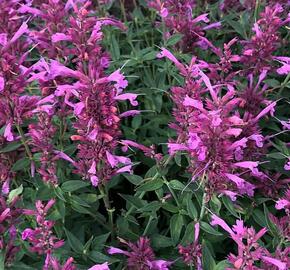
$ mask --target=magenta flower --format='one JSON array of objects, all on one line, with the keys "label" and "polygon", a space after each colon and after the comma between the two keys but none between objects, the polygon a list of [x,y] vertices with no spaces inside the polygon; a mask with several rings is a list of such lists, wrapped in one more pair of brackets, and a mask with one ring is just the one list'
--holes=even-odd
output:
[{"label": "magenta flower", "polygon": [[94,266],[88,269],[89,270],[110,270],[107,262],[106,262],[102,264],[100,264],[94,265]]},{"label": "magenta flower", "polygon": [[192,11],[196,4],[196,0],[178,0],[180,1],[172,0],[159,0],[157,1],[153,0],[148,3],[149,7],[154,8],[160,15],[162,19],[168,30],[168,36],[175,34],[182,34],[183,36],[181,40],[177,45],[178,49],[184,52],[190,52],[194,51],[196,46],[206,50],[211,44],[205,37],[206,31],[212,28],[219,28],[222,24],[219,22],[209,24],[208,14],[203,14],[193,19]]},{"label": "magenta flower", "polygon": [[228,257],[228,261],[233,265],[233,268],[226,268],[230,270],[239,269],[252,270],[257,269],[261,269],[255,266],[255,263],[259,261],[268,263],[275,266],[280,270],[286,270],[286,263],[282,261],[271,256],[268,251],[257,242],[266,232],[266,228],[261,229],[257,234],[254,229],[245,227],[242,220],[237,220],[235,225],[231,229],[226,223],[226,222],[217,216],[213,214],[211,225],[218,225],[222,227],[226,231],[230,234],[230,236],[234,241],[237,245],[238,251],[238,256],[230,253]]},{"label": "magenta flower", "polygon": [[195,230],[194,234],[195,238],[193,243],[188,245],[184,247],[180,245],[179,244],[178,250],[179,248],[179,254],[181,254],[183,259],[184,263],[188,265],[195,266],[197,270],[202,270],[202,248],[200,244],[198,242],[200,227],[199,228],[199,223],[196,223],[195,226]]},{"label": "magenta flower", "polygon": [[127,269],[130,270],[168,270],[170,265],[174,262],[170,262],[162,260],[156,260],[154,252],[150,246],[150,240],[147,238],[141,237],[135,244],[131,242],[126,242],[125,240],[121,240],[122,243],[126,245],[129,249],[129,251],[117,248],[111,247],[108,249],[108,253],[112,255],[113,254],[122,254],[128,257],[127,262]]}]

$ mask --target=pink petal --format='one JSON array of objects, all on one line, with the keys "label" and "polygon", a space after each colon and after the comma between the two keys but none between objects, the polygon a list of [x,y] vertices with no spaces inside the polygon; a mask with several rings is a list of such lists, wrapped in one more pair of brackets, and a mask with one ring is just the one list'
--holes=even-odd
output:
[{"label": "pink petal", "polygon": [[108,266],[108,263],[106,262],[102,264],[100,264],[94,265],[94,266],[88,269],[89,270],[110,270]]},{"label": "pink petal", "polygon": [[198,242],[198,239],[200,231],[200,226],[198,222],[195,224],[195,230],[194,234],[195,238],[195,242]]},{"label": "pink petal", "polygon": [[264,261],[276,266],[280,269],[278,270],[287,270],[287,266],[286,263],[282,262],[281,261],[274,258],[273,258],[266,256],[262,256],[262,260],[264,260]]},{"label": "pink petal", "polygon": [[88,169],[88,173],[95,175],[96,173],[96,163],[97,162],[93,161],[91,166],[89,170]]},{"label": "pink petal", "polygon": [[127,111],[121,114],[120,115],[121,119],[122,117],[126,117],[138,115],[142,112],[139,110],[130,110],[128,111]]},{"label": "pink petal", "polygon": [[90,178],[91,182],[94,187],[98,186],[99,180],[97,176],[96,175],[92,175]]},{"label": "pink petal", "polygon": [[225,131],[227,132],[224,132],[228,135],[231,135],[235,137],[238,137],[240,135],[243,130],[239,128],[231,128]]},{"label": "pink petal", "polygon": [[234,164],[237,167],[246,168],[251,170],[252,171],[257,167],[259,163],[258,162],[248,161],[244,161],[242,162],[238,162]]},{"label": "pink petal", "polygon": [[213,214],[212,216],[212,220],[210,224],[213,226],[218,225],[220,226],[226,231],[230,234],[233,234],[233,232],[229,226],[225,223],[226,222],[217,216],[218,215]]},{"label": "pink petal", "polygon": [[19,29],[17,31],[13,36],[9,42],[9,44],[11,44],[21,37],[23,34],[29,32],[28,30],[28,26],[26,22],[23,22]]},{"label": "pink petal", "polygon": [[268,106],[260,112],[254,119],[254,122],[258,121],[261,118],[270,112],[270,113],[272,116],[275,111],[275,107],[277,102],[276,101],[271,103]]},{"label": "pink petal", "polygon": [[112,247],[110,247],[107,251],[110,255],[115,254],[125,254],[126,256],[127,252],[122,250],[118,248]]},{"label": "pink petal", "polygon": [[169,150],[169,154],[172,155],[174,155],[176,152],[181,151],[188,150],[188,148],[184,145],[176,143],[168,143],[167,145]]},{"label": "pink petal", "polygon": [[138,101],[137,103],[136,99],[138,95],[137,94],[127,93],[126,94],[122,94],[115,97],[115,98],[113,99],[122,101],[125,100],[129,100],[132,106],[136,106],[138,105]]},{"label": "pink petal", "polygon": [[61,33],[56,33],[52,35],[51,39],[53,43],[56,43],[62,41],[71,41],[71,36]]},{"label": "pink petal", "polygon": [[0,77],[0,92],[2,92],[4,90],[5,82],[4,78],[1,76]]},{"label": "pink petal", "polygon": [[284,209],[289,205],[290,205],[290,202],[288,200],[284,199],[281,199],[277,201],[275,207],[275,208],[279,210]]},{"label": "pink petal", "polygon": [[203,110],[203,106],[202,102],[195,99],[193,99],[188,96],[186,96],[183,102],[183,105],[186,106],[190,106],[200,110]]},{"label": "pink petal", "polygon": [[4,133],[4,139],[5,137],[7,141],[13,141],[14,139],[14,137],[12,131],[12,124],[10,123],[9,122],[6,126]]}]

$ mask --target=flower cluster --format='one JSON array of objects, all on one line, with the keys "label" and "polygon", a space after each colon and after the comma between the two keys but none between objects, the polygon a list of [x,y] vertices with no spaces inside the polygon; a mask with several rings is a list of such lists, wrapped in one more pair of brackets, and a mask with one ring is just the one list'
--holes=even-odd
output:
[{"label": "flower cluster", "polygon": [[54,225],[54,222],[46,219],[48,212],[55,202],[55,200],[51,199],[45,205],[40,201],[36,201],[35,206],[37,210],[24,209],[23,212],[25,215],[29,215],[34,216],[37,223],[37,227],[33,229],[29,228],[25,229],[22,233],[22,240],[28,240],[31,246],[30,247],[31,252],[37,253],[38,255],[46,254],[45,263],[42,270],[48,270],[53,265],[57,265],[56,260],[53,256],[53,252],[54,250],[63,246],[64,242],[63,240],[59,240],[53,233],[52,229]]},{"label": "flower cluster", "polygon": [[194,237],[194,241],[193,243],[186,246],[179,245],[179,254],[181,254],[183,258],[184,263],[191,266],[195,266],[197,270],[202,270],[202,265],[201,261],[202,253],[202,248],[200,244],[198,242],[200,227],[199,223],[196,223],[195,226]]},{"label": "flower cluster", "polygon": [[[257,154],[262,146],[264,140],[257,125],[258,120],[268,113],[273,111],[276,103],[272,102],[264,109],[254,116],[245,113],[242,117],[239,111],[243,101],[237,94],[232,86],[227,85],[227,90],[221,96],[222,87],[218,86],[212,86],[209,79],[201,69],[206,64],[202,63],[196,63],[194,58],[189,67],[183,66],[167,49],[162,49],[162,51],[158,56],[167,58],[172,60],[185,78],[185,83],[184,87],[172,87],[172,98],[176,107],[173,112],[176,122],[169,126],[177,131],[178,138],[168,144],[169,152],[172,155],[179,151],[184,151],[189,154],[191,162],[189,168],[193,175],[192,180],[193,181],[200,177],[205,183],[205,188],[209,194],[216,192],[230,196],[234,201],[237,195],[246,195],[253,196],[255,185],[245,180],[246,175],[259,176]],[[207,98],[203,95],[209,91],[210,97]]]},{"label": "flower cluster", "polygon": [[19,221],[19,217],[23,211],[17,207],[16,204],[19,198],[20,197],[16,197],[8,204],[6,200],[7,199],[0,195],[0,250],[3,255],[4,253],[4,263],[8,265],[11,264],[16,254],[19,250],[19,246],[16,246],[15,243],[17,232],[16,225]]},{"label": "flower cluster", "polygon": [[278,74],[285,74],[289,73],[289,57],[281,57],[273,55],[281,43],[280,35],[278,30],[284,25],[290,21],[290,16],[286,19],[282,19],[280,15],[283,11],[283,7],[279,4],[271,6],[266,6],[265,11],[260,14],[260,18],[254,25],[253,30],[255,34],[249,41],[245,41],[244,44],[243,56],[241,60],[245,67],[245,71],[247,74],[252,73],[259,73],[265,70],[273,70],[273,61],[275,60],[282,63],[284,65],[277,69]]},{"label": "flower cluster", "polygon": [[194,51],[196,46],[200,47],[203,49],[207,49],[210,43],[205,36],[207,30],[220,27],[222,25],[218,22],[209,24],[208,14],[202,14],[195,18],[192,17],[192,12],[195,6],[195,0],[168,0],[164,1],[157,0],[159,1],[149,1],[148,5],[152,8],[156,9],[162,18],[165,25],[168,29],[167,38],[174,34],[182,34],[182,38],[178,45],[179,49],[184,52],[190,52]]},{"label": "flower cluster", "polygon": [[[238,269],[251,270],[274,269],[285,270],[289,268],[289,261],[286,256],[282,259],[277,259],[271,256],[267,250],[257,242],[267,231],[265,227],[258,232],[255,232],[254,228],[249,228],[245,227],[242,220],[237,220],[232,229],[225,223],[222,219],[215,215],[213,215],[211,224],[220,226],[229,233],[231,237],[237,245],[238,249],[238,256],[231,253],[228,257],[228,261],[233,265],[233,268],[226,268],[230,270]],[[261,268],[255,265],[259,262],[269,265],[275,268]],[[286,259],[286,262],[283,261]]]},{"label": "flower cluster", "polygon": [[118,248],[112,247],[109,248],[108,251],[109,254],[122,254],[128,257],[127,262],[127,269],[130,270],[168,270],[170,266],[173,262],[162,260],[156,260],[154,252],[150,245],[150,240],[145,237],[141,237],[136,243],[128,242],[120,238],[121,243],[125,244],[129,249],[129,251],[123,250]]}]

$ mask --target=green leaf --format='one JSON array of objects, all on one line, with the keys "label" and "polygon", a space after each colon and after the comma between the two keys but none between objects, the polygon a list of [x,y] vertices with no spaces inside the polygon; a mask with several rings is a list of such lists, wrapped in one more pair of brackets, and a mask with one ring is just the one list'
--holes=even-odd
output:
[{"label": "green leaf", "polygon": [[70,231],[65,228],[64,228],[66,236],[67,236],[68,242],[70,246],[72,249],[73,250],[77,253],[83,253],[84,247],[83,245],[77,237],[73,235]]},{"label": "green leaf", "polygon": [[185,189],[185,185],[179,181],[177,180],[171,180],[169,183],[169,185],[172,189],[182,191]]},{"label": "green leaf", "polygon": [[135,190],[139,191],[153,191],[162,187],[163,186],[163,182],[162,179],[158,178],[160,179],[153,179],[149,181],[148,181],[140,186]]},{"label": "green leaf", "polygon": [[152,239],[152,246],[156,248],[164,248],[173,246],[173,243],[171,238],[161,235],[153,235],[151,239]]},{"label": "green leaf", "polygon": [[5,270],[5,264],[4,266],[5,260],[4,250],[2,249],[0,252],[0,270]]},{"label": "green leaf", "polygon": [[228,263],[227,260],[225,260],[220,262],[215,266],[214,270],[221,270],[228,269],[226,268],[231,266],[232,265]]},{"label": "green leaf", "polygon": [[69,180],[71,181],[67,181],[62,184],[61,189],[65,192],[72,192],[82,188],[86,187],[90,185],[90,183],[84,181],[76,180]]},{"label": "green leaf", "polygon": [[29,167],[30,163],[30,161],[28,157],[23,157],[25,158],[22,158],[16,161],[12,167],[13,168],[11,168],[13,172],[18,171]]},{"label": "green leaf", "polygon": [[54,187],[54,192],[57,197],[63,201],[66,202],[66,200],[64,196],[63,191],[59,188],[61,187],[56,187],[55,189]]},{"label": "green leaf", "polygon": [[256,208],[253,212],[253,217],[257,224],[258,224],[263,227],[266,227],[267,226],[264,214],[261,210],[257,209]]},{"label": "green leaf", "polygon": [[188,214],[190,217],[191,218],[194,220],[198,218],[198,213],[196,208],[193,202],[191,197],[188,197],[187,204],[187,210]]},{"label": "green leaf", "polygon": [[8,200],[7,201],[9,205],[13,200],[13,199],[21,194],[22,194],[23,190],[23,186],[21,184],[19,187],[11,191],[10,192],[8,196]]},{"label": "green leaf", "polygon": [[195,224],[192,222],[187,225],[186,230],[182,239],[181,243],[182,245],[186,245],[190,244],[194,241],[195,233]]},{"label": "green leaf", "polygon": [[265,222],[266,220],[267,228],[269,229],[273,236],[278,236],[278,230],[275,224],[270,220],[269,215],[270,214],[265,204],[263,204],[264,210]]},{"label": "green leaf", "polygon": [[237,218],[240,218],[238,214],[235,210],[233,203],[227,196],[223,196],[222,199],[224,205],[231,214]]},{"label": "green leaf", "polygon": [[200,224],[201,229],[206,232],[210,234],[218,236],[222,236],[224,234],[222,234],[213,228],[208,224],[205,222],[201,221]]},{"label": "green leaf", "polygon": [[123,176],[130,182],[135,185],[137,185],[141,184],[141,183],[143,180],[143,178],[137,175],[135,175],[124,173]]},{"label": "green leaf", "polygon": [[16,141],[11,143],[10,143],[0,150],[0,153],[4,153],[11,152],[19,148],[22,144],[21,142]]},{"label": "green leaf", "polygon": [[206,246],[208,245],[204,245],[202,251],[203,256],[202,257],[203,264],[204,270],[214,270],[216,266],[215,261],[208,247]]},{"label": "green leaf", "polygon": [[98,236],[94,238],[92,245],[92,250],[101,251],[104,247],[104,245],[106,242],[111,233],[109,232],[110,233],[103,234]]},{"label": "green leaf", "polygon": [[176,214],[172,216],[170,220],[170,230],[172,241],[176,244],[177,244],[180,238],[181,231],[183,227],[184,223],[183,222],[183,216],[179,214]]},{"label": "green leaf", "polygon": [[171,36],[166,42],[166,46],[172,46],[179,42],[182,38],[184,36],[181,34],[175,34]]},{"label": "green leaf", "polygon": [[161,203],[157,201],[153,201],[149,203],[142,207],[143,208],[138,209],[138,212],[156,212],[161,207]]}]

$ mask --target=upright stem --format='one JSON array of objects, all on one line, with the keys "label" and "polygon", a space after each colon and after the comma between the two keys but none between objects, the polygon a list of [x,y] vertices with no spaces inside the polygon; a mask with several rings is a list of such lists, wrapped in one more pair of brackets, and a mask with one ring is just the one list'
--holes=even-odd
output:
[{"label": "upright stem", "polygon": [[22,144],[24,145],[26,153],[30,160],[33,161],[33,156],[26,141],[23,130],[22,131],[22,127],[17,124],[16,125],[17,130],[20,135]]},{"label": "upright stem", "polygon": [[207,194],[208,193],[204,192],[202,200],[201,210],[200,212],[199,221],[201,221],[204,215],[205,211],[206,202]]},{"label": "upright stem", "polygon": [[115,235],[114,225],[113,218],[113,213],[115,210],[115,209],[111,207],[107,185],[102,186],[101,184],[99,187],[100,192],[103,197],[103,201],[107,212],[108,213],[110,229],[111,229],[111,238],[114,239]]},{"label": "upright stem", "polygon": [[123,16],[124,22],[127,22],[126,12],[124,2],[124,0],[120,0],[121,11]]}]

